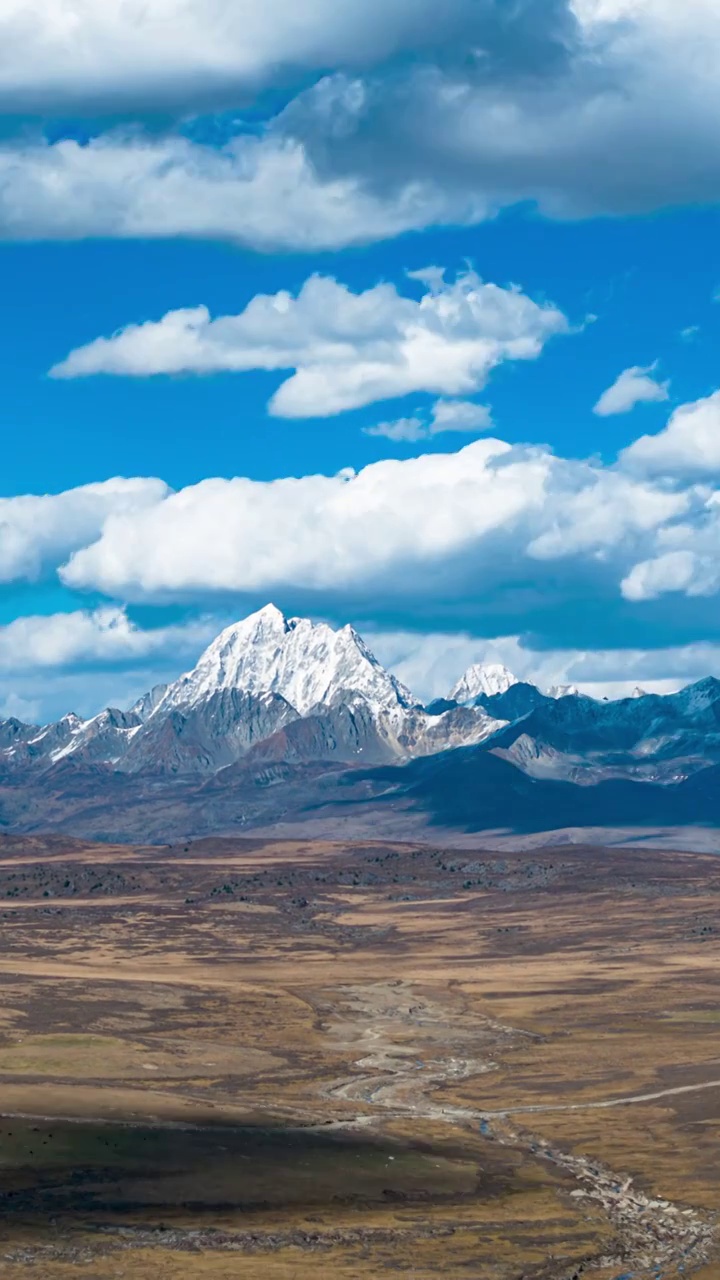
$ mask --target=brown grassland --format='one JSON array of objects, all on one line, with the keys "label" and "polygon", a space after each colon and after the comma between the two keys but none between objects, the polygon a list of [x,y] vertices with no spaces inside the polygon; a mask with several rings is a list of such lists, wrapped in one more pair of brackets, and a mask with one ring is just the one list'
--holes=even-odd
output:
[{"label": "brown grassland", "polygon": [[187,1280],[372,1280],[381,1275],[506,1280],[720,1277],[720,991],[720,860],[698,855],[566,847],[529,853],[447,852],[438,846],[209,840],[172,847],[131,848],[7,836],[0,843],[0,1271],[1,1280]]}]

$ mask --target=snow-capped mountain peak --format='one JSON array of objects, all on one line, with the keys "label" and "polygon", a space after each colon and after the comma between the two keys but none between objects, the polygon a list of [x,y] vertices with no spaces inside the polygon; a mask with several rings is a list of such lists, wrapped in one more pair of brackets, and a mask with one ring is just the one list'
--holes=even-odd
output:
[{"label": "snow-capped mountain peak", "polygon": [[449,693],[450,700],[460,703],[467,703],[480,696],[490,697],[505,693],[513,686],[520,683],[519,679],[502,664],[473,664],[464,674]]},{"label": "snow-capped mountain peak", "polygon": [[274,694],[283,698],[301,715],[305,715],[316,706],[332,704],[342,695],[344,701],[354,698],[363,699],[373,710],[386,712],[415,705],[416,701],[407,689],[383,669],[351,626],[336,630],[324,623],[316,623],[304,618],[287,618],[273,605],[269,605],[226,629],[207,648],[195,668],[170,686],[152,714],[174,707],[193,707],[222,690],[237,690],[256,695]]},{"label": "snow-capped mountain peak", "polygon": [[547,692],[547,696],[556,700],[558,700],[564,697],[579,696],[580,690],[575,684],[562,684],[551,686]]}]

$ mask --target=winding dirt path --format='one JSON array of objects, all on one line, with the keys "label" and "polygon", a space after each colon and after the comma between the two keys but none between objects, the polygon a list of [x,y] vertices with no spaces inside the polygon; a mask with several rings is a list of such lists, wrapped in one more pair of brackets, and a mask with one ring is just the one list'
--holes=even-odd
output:
[{"label": "winding dirt path", "polygon": [[510,1115],[577,1111],[595,1109],[606,1109],[649,1102],[673,1096],[688,1094],[720,1087],[720,1079],[698,1084],[670,1088],[655,1092],[595,1101],[588,1101],[569,1104],[534,1104],[522,1105],[495,1111],[478,1112],[479,1117],[486,1119],[501,1118]]}]

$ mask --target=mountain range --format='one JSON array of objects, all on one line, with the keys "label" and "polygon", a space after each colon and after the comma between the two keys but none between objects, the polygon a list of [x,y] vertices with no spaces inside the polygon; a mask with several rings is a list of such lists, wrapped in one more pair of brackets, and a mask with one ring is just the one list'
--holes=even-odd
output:
[{"label": "mountain range", "polygon": [[153,689],[126,711],[110,708],[86,721],[71,714],[45,727],[0,720],[0,828],[18,831],[55,830],[113,840],[171,841],[199,835],[253,830],[353,835],[417,834],[422,829],[461,833],[483,832],[496,838],[546,832],[626,829],[637,834],[668,829],[720,829],[720,681],[709,678],[671,695],[636,694],[618,701],[598,701],[567,685],[543,691],[498,665],[472,665],[443,698],[425,706],[379,663],[355,630],[285,616],[272,604],[222,632],[190,671],[171,684]]}]

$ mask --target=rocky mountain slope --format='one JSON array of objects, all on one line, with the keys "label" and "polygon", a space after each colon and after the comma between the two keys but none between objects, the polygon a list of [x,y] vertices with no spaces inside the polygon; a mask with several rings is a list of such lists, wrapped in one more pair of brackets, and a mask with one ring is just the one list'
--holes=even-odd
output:
[{"label": "rocky mountain slope", "polygon": [[516,683],[501,694],[489,697],[481,695],[475,702],[495,718],[507,722],[493,737],[493,750],[524,769],[530,776],[563,779],[586,784],[615,777],[635,778],[657,783],[679,782],[720,759],[720,681],[711,677],[677,693],[665,696],[638,693],[618,701],[600,701],[581,695],[554,697],[541,694],[534,686]]},{"label": "rocky mountain slope", "polygon": [[402,760],[456,746],[484,741],[501,726],[481,708],[452,703],[442,715],[430,715],[398,680],[382,668],[352,626],[339,630],[304,619],[288,619],[272,604],[222,632],[201,657],[196,667],[173,683],[145,695],[127,712],[109,708],[86,722],[71,714],[49,727],[28,726],[16,721],[0,722],[0,770],[23,773],[32,770],[51,771],[63,761],[104,764],[122,773],[175,774],[210,774],[237,761],[260,744],[274,758],[338,760],[355,763],[376,763]]},{"label": "rocky mountain slope", "polygon": [[225,630],[207,649],[195,668],[171,684],[154,689],[128,710],[107,709],[86,722],[71,714],[48,726],[30,726],[13,719],[0,722],[0,828],[19,830],[60,830],[109,838],[165,840],[194,834],[319,823],[322,830],[403,831],[403,824],[469,831],[541,831],[571,827],[720,825],[720,681],[709,678],[668,697],[637,692],[618,702],[599,701],[567,689],[540,690],[499,666],[472,666],[454,686],[449,697],[425,707],[380,664],[351,626],[339,630],[304,619],[289,619],[270,606]]}]

